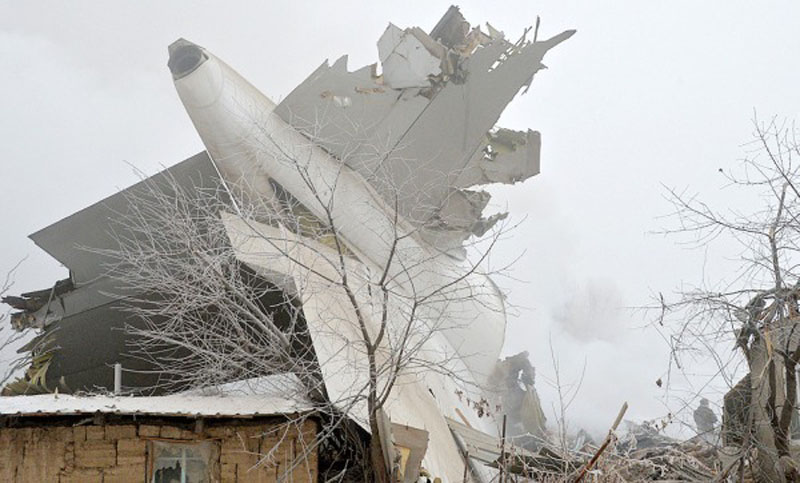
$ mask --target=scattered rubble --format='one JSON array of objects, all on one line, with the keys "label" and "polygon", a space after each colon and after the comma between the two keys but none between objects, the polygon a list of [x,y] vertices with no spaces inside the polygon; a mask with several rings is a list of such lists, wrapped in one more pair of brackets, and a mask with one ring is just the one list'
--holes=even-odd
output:
[{"label": "scattered rubble", "polygon": [[639,425],[633,425],[633,429],[612,437],[607,448],[591,443],[586,444],[576,451],[565,452],[551,446],[543,446],[534,454],[518,450],[508,453],[505,458],[509,471],[519,475],[531,477],[536,481],[571,482],[582,480],[589,482],[691,481],[711,481],[721,473],[719,449],[697,437],[684,442],[678,442],[665,437],[653,438],[648,429],[642,441],[643,447],[630,446]]}]

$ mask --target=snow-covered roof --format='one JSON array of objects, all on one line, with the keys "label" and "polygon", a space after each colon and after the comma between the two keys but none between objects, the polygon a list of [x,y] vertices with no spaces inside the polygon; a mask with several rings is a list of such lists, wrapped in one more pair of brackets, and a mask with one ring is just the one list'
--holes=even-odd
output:
[{"label": "snow-covered roof", "polygon": [[[80,396],[61,394],[53,394],[0,397],[0,416],[36,416],[93,414],[97,413],[133,415],[228,417],[249,417],[308,412],[313,410],[313,404],[302,396],[297,396],[296,386],[291,383],[297,378],[283,376],[279,379],[263,378],[257,386],[244,382],[218,388],[212,392],[204,393],[199,391],[163,396],[128,396],[94,395]],[[266,385],[265,380],[273,382]],[[249,389],[244,389],[245,383]]]},{"label": "snow-covered roof", "polygon": [[247,396],[176,395],[147,397],[115,396],[82,396],[45,394],[41,395],[0,397],[0,415],[34,416],[91,414],[95,413],[157,415],[166,416],[202,416],[206,417],[263,416],[312,411],[312,406],[292,399],[251,395]]}]

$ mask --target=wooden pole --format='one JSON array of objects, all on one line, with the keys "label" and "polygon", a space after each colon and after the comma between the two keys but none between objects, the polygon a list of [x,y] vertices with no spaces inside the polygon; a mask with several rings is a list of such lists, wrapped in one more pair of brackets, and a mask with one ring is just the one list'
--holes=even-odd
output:
[{"label": "wooden pole", "polygon": [[502,430],[502,435],[500,453],[499,483],[505,483],[506,472],[505,445],[506,435],[507,415],[505,414],[503,415]]},{"label": "wooden pole", "polygon": [[621,408],[615,420],[610,429],[608,434],[603,443],[595,454],[591,459],[581,470],[574,482],[575,483],[581,482],[585,476],[591,469],[611,442],[614,436],[614,431],[616,430],[628,408],[628,404],[626,401]]}]

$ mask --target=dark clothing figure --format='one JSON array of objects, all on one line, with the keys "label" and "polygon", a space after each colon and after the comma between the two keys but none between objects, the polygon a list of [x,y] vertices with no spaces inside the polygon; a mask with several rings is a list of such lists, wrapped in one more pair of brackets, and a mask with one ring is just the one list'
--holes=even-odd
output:
[{"label": "dark clothing figure", "polygon": [[699,434],[708,434],[714,431],[718,419],[716,415],[709,406],[709,401],[704,398],[700,400],[700,404],[693,414],[697,429]]}]

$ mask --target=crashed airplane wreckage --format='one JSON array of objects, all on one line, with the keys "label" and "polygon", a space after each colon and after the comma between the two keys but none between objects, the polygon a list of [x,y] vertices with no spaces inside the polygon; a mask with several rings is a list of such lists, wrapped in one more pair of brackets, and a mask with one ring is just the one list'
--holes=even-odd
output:
[{"label": "crashed airplane wreckage", "polygon": [[[372,369],[363,340],[389,333],[372,352],[377,364],[392,365],[397,334],[404,331],[420,365],[414,370],[399,369],[382,411],[395,424],[427,431],[427,448],[420,465],[445,481],[462,480],[467,459],[476,479],[483,473],[480,463],[492,463],[500,452],[487,447],[501,434],[501,413],[509,416],[509,434],[542,432],[544,419],[533,385],[532,369],[524,356],[499,361],[505,333],[504,297],[492,280],[473,266],[463,244],[472,237],[486,234],[505,214],[482,217],[490,196],[474,186],[522,181],[539,173],[540,133],[531,130],[520,132],[495,126],[506,105],[523,89],[527,92],[546,52],[574,34],[573,30],[539,41],[538,29],[513,42],[487,24],[488,33],[470,26],[453,6],[429,34],[416,27],[403,30],[390,24],[378,42],[379,63],[349,72],[346,57],[320,66],[278,106],[206,49],[182,39],[169,46],[169,67],[179,96],[207,149],[163,172],[31,235],[32,240],[70,270],[70,277],[45,290],[3,299],[18,310],[11,319],[15,329],[36,328],[42,332],[25,347],[33,361],[25,377],[5,387],[6,394],[89,391],[113,387],[112,365],[122,363],[127,393],[158,394],[163,375],[129,352],[137,317],[118,303],[137,288],[121,288],[103,255],[118,249],[121,238],[115,219],[132,211],[131,200],[154,185],[192,191],[215,190],[231,198],[230,210],[219,213],[229,244],[243,268],[290,300],[307,333],[325,398],[367,431],[374,430],[364,395]],[[290,211],[301,211],[310,224],[326,227],[329,237],[308,237],[303,228],[275,221],[268,209],[248,210],[244,206],[276,207],[275,201],[291,201]],[[294,316],[279,300],[263,300],[263,307],[274,307],[275,328]],[[328,282],[346,276],[350,285]],[[447,370],[420,370],[426,364]],[[416,334],[408,335],[412,320]]]}]

